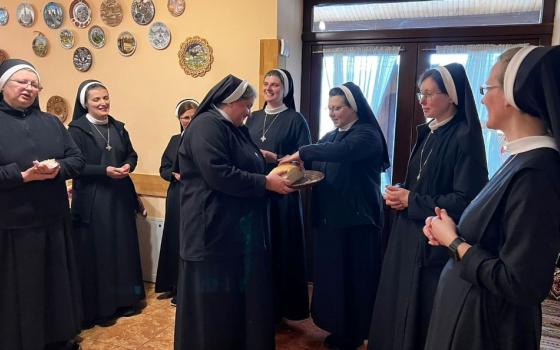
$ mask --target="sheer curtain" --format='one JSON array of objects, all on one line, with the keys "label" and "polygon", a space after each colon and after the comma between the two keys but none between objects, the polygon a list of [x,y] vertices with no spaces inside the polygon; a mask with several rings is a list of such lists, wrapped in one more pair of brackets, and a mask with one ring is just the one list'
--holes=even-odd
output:
[{"label": "sheer curtain", "polygon": [[[350,81],[359,86],[370,105],[381,127],[387,141],[390,159],[393,160],[394,137],[398,67],[400,46],[389,47],[373,46],[351,46],[347,47],[324,48],[323,53],[323,70],[321,100],[320,137],[333,128],[332,123],[328,115],[328,93],[331,88]],[[382,185],[391,184],[392,168],[389,168],[382,176]]]},{"label": "sheer curtain", "polygon": [[480,45],[462,45],[436,46],[436,55],[441,55],[438,61],[445,60],[445,56],[456,58],[460,55],[466,57],[466,62],[463,62],[472,90],[475,100],[479,117],[481,122],[486,152],[488,166],[489,176],[492,176],[502,164],[506,157],[501,151],[501,147],[503,142],[503,134],[495,130],[487,129],[486,124],[488,117],[488,111],[481,102],[482,98],[479,91],[479,86],[485,84],[492,67],[497,60],[498,56],[509,48],[523,46],[528,44],[518,44],[510,45],[504,44],[498,45],[482,44]]}]

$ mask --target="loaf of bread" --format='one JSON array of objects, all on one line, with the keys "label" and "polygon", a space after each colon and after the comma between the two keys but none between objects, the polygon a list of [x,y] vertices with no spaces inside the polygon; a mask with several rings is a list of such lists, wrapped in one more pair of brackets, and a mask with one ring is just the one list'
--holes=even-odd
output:
[{"label": "loaf of bread", "polygon": [[290,163],[284,163],[271,170],[271,174],[285,173],[281,176],[286,179],[287,179],[289,184],[293,184],[299,180],[304,176],[303,172],[298,165]]}]

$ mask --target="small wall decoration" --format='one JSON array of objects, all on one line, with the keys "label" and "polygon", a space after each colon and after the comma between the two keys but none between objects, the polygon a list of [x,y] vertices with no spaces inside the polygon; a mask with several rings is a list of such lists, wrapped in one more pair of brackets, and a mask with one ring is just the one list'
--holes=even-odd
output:
[{"label": "small wall decoration", "polygon": [[73,57],[73,62],[74,66],[77,70],[81,72],[85,72],[89,70],[91,67],[93,59],[92,55],[89,49],[88,49],[84,47],[80,47],[75,50]]},{"label": "small wall decoration", "polygon": [[197,36],[186,38],[185,40],[181,45],[178,55],[179,59],[179,63],[187,75],[191,75],[193,77],[203,77],[210,69],[214,59],[212,49],[206,40]]},{"label": "small wall decoration", "polygon": [[150,43],[155,49],[162,50],[168,47],[170,43],[171,39],[171,33],[168,27],[164,23],[160,22],[154,22],[150,27],[148,35]]},{"label": "small wall decoration", "polygon": [[64,12],[61,5],[57,3],[53,2],[48,2],[45,6],[43,10],[43,15],[45,22],[49,28],[56,29],[62,25],[64,17]]},{"label": "small wall decoration", "polygon": [[174,16],[180,16],[185,10],[185,0],[168,0],[168,4],[167,6],[170,13]]},{"label": "small wall decoration", "polygon": [[92,13],[91,8],[88,3],[84,0],[74,0],[71,5],[69,10],[70,14],[71,21],[79,28],[86,28],[91,22],[91,15]]},{"label": "small wall decoration", "polygon": [[103,22],[109,26],[114,27],[119,25],[122,21],[123,17],[123,13],[122,8],[118,0],[103,0],[100,11]]},{"label": "small wall decoration", "polygon": [[6,8],[4,7],[0,7],[0,26],[5,26],[8,22],[9,18],[9,14]]},{"label": "small wall decoration", "polygon": [[19,5],[18,6],[16,10],[16,14],[18,21],[22,26],[26,27],[30,27],[34,24],[35,18],[35,11],[32,5],[24,2]]},{"label": "small wall decoration", "polygon": [[106,39],[105,34],[105,33],[101,27],[97,26],[93,26],[89,29],[88,33],[88,37],[91,44],[96,48],[102,48],[105,44]]},{"label": "small wall decoration", "polygon": [[54,115],[63,123],[65,122],[68,116],[68,106],[65,100],[61,97],[56,95],[49,98],[47,102],[47,112]]},{"label": "small wall decoration", "polygon": [[155,8],[154,3],[150,0],[133,0],[131,8],[132,17],[136,23],[142,25],[146,25],[150,23],[153,19],[155,15]]},{"label": "small wall decoration", "polygon": [[60,31],[59,35],[59,39],[61,44],[63,48],[67,49],[71,49],[74,45],[74,35],[72,31],[67,29],[64,29]]},{"label": "small wall decoration", "polygon": [[135,52],[137,44],[136,43],[135,37],[129,32],[126,31],[121,33],[118,37],[117,42],[117,46],[120,53],[124,56],[130,56]]},{"label": "small wall decoration", "polygon": [[5,60],[9,58],[9,57],[8,53],[4,50],[0,49],[0,64],[5,61]]},{"label": "small wall decoration", "polygon": [[40,32],[36,32],[37,34],[32,43],[32,48],[35,54],[40,57],[44,57],[47,55],[48,51],[48,39]]}]

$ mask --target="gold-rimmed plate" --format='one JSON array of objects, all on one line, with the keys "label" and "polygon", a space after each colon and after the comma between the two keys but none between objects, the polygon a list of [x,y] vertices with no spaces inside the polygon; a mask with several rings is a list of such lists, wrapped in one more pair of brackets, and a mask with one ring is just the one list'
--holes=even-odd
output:
[{"label": "gold-rimmed plate", "polygon": [[69,10],[70,16],[71,21],[79,28],[85,28],[91,23],[92,17],[92,11],[90,5],[84,0],[74,0],[71,5]]},{"label": "gold-rimmed plate", "polygon": [[304,170],[304,177],[289,186],[292,188],[297,189],[304,189],[312,186],[323,180],[325,176],[323,172],[312,170]]},{"label": "gold-rimmed plate", "polygon": [[100,10],[102,21],[109,26],[113,27],[118,26],[122,22],[123,16],[123,11],[121,6],[118,0],[103,0]]},{"label": "gold-rimmed plate", "polygon": [[47,102],[47,112],[51,114],[56,116],[63,124],[68,116],[68,107],[66,101],[61,97],[56,95],[49,98]]}]

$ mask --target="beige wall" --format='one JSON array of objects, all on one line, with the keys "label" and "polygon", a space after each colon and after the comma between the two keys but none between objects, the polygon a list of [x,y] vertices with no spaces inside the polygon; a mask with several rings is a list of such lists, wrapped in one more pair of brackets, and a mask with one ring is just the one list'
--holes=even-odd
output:
[{"label": "beige wall", "polygon": [[553,34],[552,41],[552,45],[560,45],[560,0],[557,0],[556,3],[555,15],[554,24]]},{"label": "beige wall", "polygon": [[[65,17],[63,26],[59,29],[49,29],[43,20],[42,11],[48,0],[32,1],[36,14],[35,24],[29,29],[17,24],[16,9],[21,0],[3,0],[2,5],[8,9],[10,17],[8,25],[0,27],[0,47],[13,58],[23,58],[33,63],[39,71],[44,88],[41,94],[41,106],[46,110],[46,102],[51,95],[60,95],[69,103],[71,116],[78,84],[87,79],[98,79],[108,86],[111,99],[111,114],[125,123],[139,157],[137,173],[158,174],[161,155],[171,135],[179,132],[179,125],[174,116],[176,102],[186,96],[201,100],[210,87],[230,72],[249,81],[256,86],[259,80],[260,39],[277,38],[277,9],[276,0],[187,0],[187,9],[181,17],[174,17],[166,10],[167,0],[155,0],[156,8],[155,21],[163,21],[172,31],[171,45],[163,51],[153,49],[147,40],[148,26],[141,26],[133,22],[130,13],[131,0],[120,0],[124,15],[123,21],[118,27],[109,27],[100,18],[100,0],[88,0],[93,12],[92,25],[101,25],[107,36],[107,44],[101,49],[93,48],[87,38],[88,29],[79,29],[72,24],[68,16],[70,0],[58,0],[64,7]],[[180,45],[186,38],[195,35],[205,38],[213,48],[214,60],[211,71],[201,78],[193,78],[185,74],[178,63],[178,53]],[[94,62],[92,68],[86,73],[79,72],[73,67],[72,57],[75,47],[84,46],[92,51]],[[135,35],[137,42],[136,52],[130,57],[122,57],[116,48],[116,37],[123,31],[129,31]],[[49,39],[50,49],[46,57],[40,58],[33,53],[31,46],[36,31],[40,31]],[[58,33],[63,27],[74,31],[76,39],[74,48],[69,50],[63,49],[58,40]],[[145,198],[149,216],[162,217],[164,204],[161,198]]]}]

